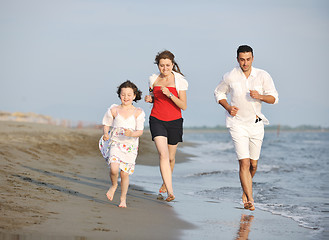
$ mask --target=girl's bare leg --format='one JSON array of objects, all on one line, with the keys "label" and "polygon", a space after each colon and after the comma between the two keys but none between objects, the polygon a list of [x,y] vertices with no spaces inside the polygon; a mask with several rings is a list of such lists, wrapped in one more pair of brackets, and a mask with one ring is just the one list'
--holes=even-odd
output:
[{"label": "girl's bare leg", "polygon": [[119,207],[124,208],[126,208],[127,207],[126,202],[126,197],[129,186],[129,174],[123,171],[122,170],[120,174],[121,176],[121,194]]},{"label": "girl's bare leg", "polygon": [[112,185],[107,192],[106,195],[109,200],[112,201],[116,190],[118,185],[118,177],[119,163],[110,163],[110,177],[112,184]]}]

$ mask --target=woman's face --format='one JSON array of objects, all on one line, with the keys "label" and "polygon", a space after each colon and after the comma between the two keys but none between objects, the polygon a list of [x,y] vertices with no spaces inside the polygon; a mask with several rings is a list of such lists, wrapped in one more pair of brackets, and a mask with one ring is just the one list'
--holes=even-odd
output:
[{"label": "woman's face", "polygon": [[158,66],[160,73],[164,76],[169,76],[171,73],[173,69],[173,65],[174,66],[171,60],[169,59],[160,59]]},{"label": "woman's face", "polygon": [[131,105],[136,96],[134,93],[134,92],[132,88],[122,88],[120,92],[120,97],[122,104],[123,105],[127,106]]}]

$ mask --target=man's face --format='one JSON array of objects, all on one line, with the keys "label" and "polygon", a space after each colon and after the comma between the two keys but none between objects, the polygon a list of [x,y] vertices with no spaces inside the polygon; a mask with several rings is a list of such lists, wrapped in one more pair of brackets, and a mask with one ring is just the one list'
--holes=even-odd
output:
[{"label": "man's face", "polygon": [[254,59],[252,53],[250,52],[240,52],[237,58],[237,60],[243,72],[248,72],[251,68],[253,60]]}]

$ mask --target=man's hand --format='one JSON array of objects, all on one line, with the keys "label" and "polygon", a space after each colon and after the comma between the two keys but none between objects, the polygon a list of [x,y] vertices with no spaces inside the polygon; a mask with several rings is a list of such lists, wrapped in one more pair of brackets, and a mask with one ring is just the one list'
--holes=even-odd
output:
[{"label": "man's hand", "polygon": [[236,116],[237,112],[238,112],[239,108],[235,106],[231,106],[228,110],[229,114],[232,116]]},{"label": "man's hand", "polygon": [[261,95],[255,90],[250,90],[250,97],[254,99],[263,100],[261,99],[262,95]]},{"label": "man's hand", "polygon": [[229,105],[226,99],[222,99],[217,102],[224,107],[228,112],[231,116],[236,116],[237,112],[238,112],[239,108],[235,106],[231,106],[230,103]]},{"label": "man's hand", "polygon": [[263,95],[259,94],[256,90],[250,90],[250,97],[254,99],[258,99],[259,100],[270,104],[274,104],[275,102],[275,98],[271,95]]}]

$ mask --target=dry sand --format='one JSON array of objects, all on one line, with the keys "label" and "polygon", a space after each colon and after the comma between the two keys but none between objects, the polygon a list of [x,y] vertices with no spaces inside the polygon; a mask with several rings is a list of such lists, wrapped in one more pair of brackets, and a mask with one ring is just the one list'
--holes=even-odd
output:
[{"label": "dry sand", "polygon": [[[102,131],[98,129],[72,129],[43,124],[11,122],[0,121],[0,178],[1,182],[0,191],[0,239],[133,239],[177,239],[181,230],[194,228],[191,224],[178,218],[170,204],[156,199],[156,196],[131,183],[128,193],[127,199],[128,209],[118,208],[120,189],[118,189],[113,202],[108,201],[105,194],[110,185],[107,167],[98,149],[98,141]],[[153,165],[158,165],[156,150],[147,130],[141,138],[140,151],[136,164]],[[186,161],[186,155],[178,152],[177,161]]]}]

